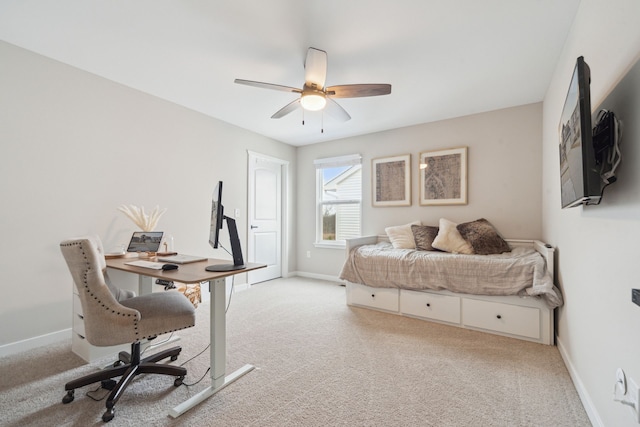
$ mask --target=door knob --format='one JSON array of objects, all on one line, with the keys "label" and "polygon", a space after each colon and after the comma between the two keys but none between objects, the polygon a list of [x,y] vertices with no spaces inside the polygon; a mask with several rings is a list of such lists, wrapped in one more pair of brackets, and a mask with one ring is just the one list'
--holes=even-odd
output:
[{"label": "door knob", "polygon": [[249,227],[252,229],[258,228],[258,226],[252,225]]}]

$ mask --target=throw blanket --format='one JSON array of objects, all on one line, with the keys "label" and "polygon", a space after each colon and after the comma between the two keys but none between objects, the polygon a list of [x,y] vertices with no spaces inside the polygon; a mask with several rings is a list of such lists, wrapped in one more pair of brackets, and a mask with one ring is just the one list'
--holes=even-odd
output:
[{"label": "throw blanket", "polygon": [[418,290],[428,289],[437,290],[447,290],[458,293],[482,295],[500,295],[541,296],[552,309],[563,304],[561,293],[554,285],[543,257],[532,248],[516,247],[510,252],[494,255],[465,255],[434,251],[422,251],[406,249],[394,249],[390,243],[381,242],[374,245],[364,245],[352,249],[343,267],[340,278],[350,282],[363,284],[373,287],[391,287]]}]

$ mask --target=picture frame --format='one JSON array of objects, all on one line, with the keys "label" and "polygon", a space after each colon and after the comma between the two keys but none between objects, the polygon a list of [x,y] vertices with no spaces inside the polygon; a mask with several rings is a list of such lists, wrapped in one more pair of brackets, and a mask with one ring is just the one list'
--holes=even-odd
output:
[{"label": "picture frame", "polygon": [[467,155],[468,147],[460,147],[435,151],[421,152],[419,161],[420,187],[420,205],[462,205],[467,204]]},{"label": "picture frame", "polygon": [[372,206],[377,207],[411,206],[411,154],[405,154],[389,157],[372,159]]}]

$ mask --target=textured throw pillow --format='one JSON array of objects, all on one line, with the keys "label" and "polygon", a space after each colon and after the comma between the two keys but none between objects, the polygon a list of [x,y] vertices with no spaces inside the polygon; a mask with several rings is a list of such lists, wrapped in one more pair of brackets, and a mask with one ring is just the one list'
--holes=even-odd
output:
[{"label": "textured throw pillow", "polygon": [[416,221],[411,223],[399,226],[387,227],[385,231],[390,241],[394,248],[401,249],[415,249],[416,246],[413,233],[411,229],[411,225],[421,225],[421,221]]},{"label": "textured throw pillow", "polygon": [[432,251],[438,249],[432,248],[432,243],[439,231],[438,227],[430,226],[415,225],[411,225],[411,229],[414,237],[415,245],[417,250]]},{"label": "textured throw pillow", "polygon": [[473,249],[474,253],[482,255],[498,254],[511,251],[511,249],[508,244],[498,233],[496,229],[492,226],[490,222],[483,218],[474,221],[457,225],[457,229],[462,237],[470,244]]},{"label": "textured throw pillow", "polygon": [[432,247],[451,253],[470,254],[474,254],[472,246],[461,236],[456,227],[458,225],[444,218],[441,218],[439,224],[439,231],[436,237],[432,243]]}]

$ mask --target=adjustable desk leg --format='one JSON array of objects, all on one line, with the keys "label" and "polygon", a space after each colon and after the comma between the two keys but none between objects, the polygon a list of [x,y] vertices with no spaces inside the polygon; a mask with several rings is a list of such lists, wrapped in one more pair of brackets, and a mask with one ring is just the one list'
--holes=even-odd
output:
[{"label": "adjustable desk leg", "polygon": [[213,395],[249,372],[254,369],[254,366],[248,364],[225,377],[226,353],[226,280],[222,278],[211,280],[209,286],[211,294],[210,333],[211,334],[210,341],[211,345],[210,349],[211,371],[210,369],[211,385],[199,393],[182,403],[171,409],[169,412],[170,417],[176,418],[195,406]]}]

